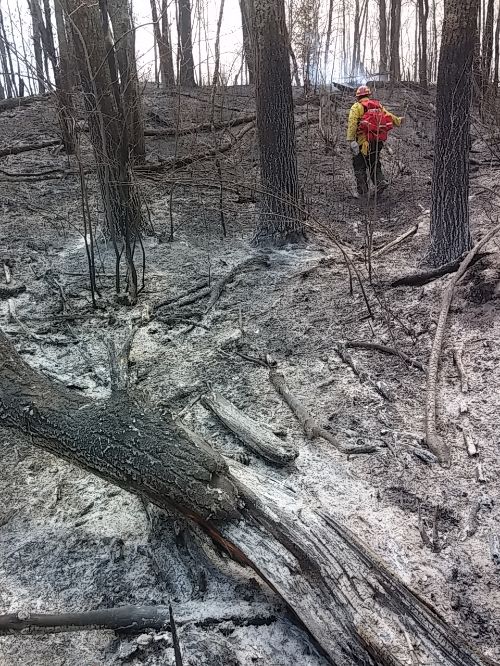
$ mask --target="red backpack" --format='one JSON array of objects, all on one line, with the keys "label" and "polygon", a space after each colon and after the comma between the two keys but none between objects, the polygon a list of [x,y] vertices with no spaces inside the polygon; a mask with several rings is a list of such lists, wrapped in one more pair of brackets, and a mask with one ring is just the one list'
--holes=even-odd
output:
[{"label": "red backpack", "polygon": [[360,102],[365,110],[365,112],[360,121],[358,127],[360,132],[365,135],[367,140],[370,142],[378,141],[383,142],[387,141],[389,131],[393,128],[393,122],[391,116],[384,111],[382,105],[376,100],[368,99],[364,99]]}]

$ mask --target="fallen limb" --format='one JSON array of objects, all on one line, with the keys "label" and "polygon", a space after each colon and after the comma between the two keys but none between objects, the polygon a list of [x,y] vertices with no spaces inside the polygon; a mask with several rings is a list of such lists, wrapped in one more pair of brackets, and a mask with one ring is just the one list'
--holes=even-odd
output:
[{"label": "fallen limb", "polygon": [[218,130],[235,127],[244,124],[254,122],[256,117],[254,112],[230,120],[216,123],[204,123],[181,128],[169,127],[157,130],[153,129],[146,129],[144,134],[149,137],[160,136],[182,136],[215,130]]},{"label": "fallen limb", "polygon": [[[461,264],[464,260],[464,257],[460,257],[459,259],[434,269],[402,277],[390,283],[390,287],[407,286],[422,286],[445,275],[456,272],[460,268]],[[481,254],[474,257],[474,262],[478,261],[485,256],[485,254]]]},{"label": "fallen limb", "polygon": [[393,400],[392,396],[386,388],[379,382],[374,381],[366,371],[360,368],[358,364],[347,351],[345,345],[338,344],[334,346],[334,350],[344,363],[348,365],[359,378],[362,383],[366,383],[382,397],[389,401]]},{"label": "fallen limb", "polygon": [[[71,613],[46,614],[21,611],[0,616],[0,636],[17,633],[28,634],[43,634],[73,631],[106,630],[137,632],[147,629],[170,630],[169,606],[123,606],[118,607]],[[251,604],[247,602],[238,602],[238,607],[234,610],[225,602],[211,601],[209,606],[198,601],[172,605],[175,616],[175,623],[179,626],[194,624],[198,626],[209,626],[225,622],[233,622],[238,625],[261,624],[271,622],[276,616],[276,609],[272,605],[263,603]]]},{"label": "fallen limb", "polygon": [[276,390],[284,399],[301,425],[308,439],[322,438],[331,444],[341,452],[346,454],[365,453],[371,453],[376,451],[377,447],[369,445],[352,446],[347,446],[339,442],[333,435],[317,423],[311,415],[302,404],[288,389],[284,375],[271,367],[269,374],[270,380]]},{"label": "fallen limb", "polygon": [[3,266],[6,284],[8,285],[11,283],[12,279],[11,269],[7,263],[4,263]]},{"label": "fallen limb", "polygon": [[47,141],[36,142],[29,144],[23,144],[8,146],[0,148],[0,157],[4,157],[9,155],[13,155],[20,154],[26,152],[34,151],[44,149],[50,147],[56,146],[62,144],[60,139],[45,140]]},{"label": "fallen limb", "polygon": [[249,566],[281,596],[314,637],[332,664],[343,666],[402,666],[407,663],[408,641],[417,646],[422,663],[444,666],[484,666],[495,663],[478,654],[427,603],[422,601],[396,576],[351,532],[323,511],[317,511],[285,487],[288,481],[256,474],[254,470],[233,464],[229,468],[199,435],[185,436],[186,429],[175,429],[171,421],[156,417],[149,404],[115,396],[108,400],[95,401],[73,393],[43,377],[22,360],[4,335],[0,333],[0,418],[3,424],[29,434],[35,444],[145,498],[160,507],[173,506],[194,521],[234,559]]},{"label": "fallen limb", "polygon": [[299,451],[296,445],[287,443],[278,438],[269,428],[262,426],[257,422],[246,415],[232,403],[216,392],[211,392],[201,396],[201,403],[216,415],[224,425],[240,439],[250,449],[267,460],[280,465],[286,465],[297,458]]},{"label": "fallen limb", "polygon": [[392,251],[406,240],[412,237],[418,232],[419,225],[417,224],[398,237],[372,253],[372,258],[378,258]]},{"label": "fallen limb", "polygon": [[266,254],[256,256],[252,256],[237,264],[224,276],[215,282],[211,287],[211,291],[209,300],[204,312],[205,316],[212,309],[219,299],[223,292],[227,284],[231,282],[238,274],[250,268],[254,268],[262,266],[269,266],[269,260]]},{"label": "fallen limb", "polygon": [[474,260],[479,250],[487,244],[500,230],[500,225],[497,225],[480,241],[474,247],[466,256],[461,263],[457,271],[450,281],[444,292],[437,326],[428,366],[425,419],[426,423],[426,439],[428,448],[436,455],[443,466],[450,466],[450,451],[449,446],[445,444],[437,432],[436,423],[436,404],[438,369],[447,318],[456,286]]},{"label": "fallen limb", "polygon": [[421,370],[424,370],[424,366],[420,362],[413,359],[403,352],[397,349],[380,344],[361,341],[349,341],[344,345],[348,348],[356,348],[370,350],[376,350],[389,355],[393,355],[398,357],[406,363]]},{"label": "fallen limb", "polygon": [[241,141],[248,132],[255,128],[255,122],[251,122],[245,126],[242,130],[231,139],[224,142],[216,147],[188,155],[169,158],[162,161],[156,164],[147,164],[136,167],[135,171],[139,174],[145,174],[183,168],[191,164],[207,160],[229,151],[240,141]]}]

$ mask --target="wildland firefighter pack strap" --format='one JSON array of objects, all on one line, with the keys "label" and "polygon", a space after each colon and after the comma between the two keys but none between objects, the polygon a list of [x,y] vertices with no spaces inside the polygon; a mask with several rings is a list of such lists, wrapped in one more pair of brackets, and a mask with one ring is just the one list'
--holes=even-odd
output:
[{"label": "wildland firefighter pack strap", "polygon": [[365,111],[359,123],[358,129],[366,138],[369,142],[376,141],[386,142],[389,131],[393,129],[393,121],[390,115],[384,111],[383,107],[377,100],[363,99],[361,103]]}]

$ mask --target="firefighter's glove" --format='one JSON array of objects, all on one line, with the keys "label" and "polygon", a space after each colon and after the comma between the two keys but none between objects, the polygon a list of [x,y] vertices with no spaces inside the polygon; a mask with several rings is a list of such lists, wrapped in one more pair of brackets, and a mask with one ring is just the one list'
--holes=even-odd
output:
[{"label": "firefighter's glove", "polygon": [[352,141],[350,144],[350,148],[353,156],[355,156],[359,155],[360,151],[360,147],[357,141]]}]

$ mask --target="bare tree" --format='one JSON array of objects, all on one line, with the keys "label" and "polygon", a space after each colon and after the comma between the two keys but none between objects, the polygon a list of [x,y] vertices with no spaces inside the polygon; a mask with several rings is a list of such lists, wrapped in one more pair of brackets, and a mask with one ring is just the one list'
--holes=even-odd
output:
[{"label": "bare tree", "polygon": [[2,95],[4,98],[6,93],[7,98],[13,98],[13,89],[10,70],[7,57],[7,42],[5,34],[2,10],[0,9],[0,60],[2,67],[2,72],[4,83],[4,87],[2,87]]},{"label": "bare tree", "polygon": [[494,27],[494,0],[488,0],[487,5],[483,30],[483,34],[481,58],[481,103],[484,103],[489,89],[493,51]]},{"label": "bare tree", "polygon": [[252,9],[251,0],[239,0],[242,22],[243,50],[248,72],[248,83],[253,84],[255,80],[255,64],[254,47],[252,37],[253,30],[252,21]]},{"label": "bare tree", "polygon": [[379,0],[379,54],[379,72],[382,74],[386,74],[388,70],[388,63],[387,59],[388,53],[388,36],[387,13],[387,9],[386,0]]},{"label": "bare tree", "polygon": [[178,21],[179,51],[180,69],[179,73],[180,79],[180,84],[185,86],[192,87],[196,86],[194,75],[194,64],[192,44],[192,31],[191,8],[191,0],[178,0],[178,9],[179,17]]},{"label": "bare tree", "polygon": [[499,8],[496,21],[494,44],[494,71],[493,82],[494,96],[496,100],[498,93],[499,80],[500,48],[500,6]]},{"label": "bare tree", "polygon": [[120,294],[120,259],[124,251],[127,266],[128,278],[128,298],[133,304],[137,299],[137,273],[134,265],[133,254],[134,241],[138,237],[141,218],[140,205],[134,186],[129,156],[128,126],[126,120],[123,98],[120,88],[116,57],[108,26],[108,15],[105,0],[101,0],[101,11],[93,0],[65,0],[66,15],[70,18],[77,66],[85,101],[91,140],[96,161],[98,179],[103,202],[108,231],[113,241],[116,255],[116,291]]},{"label": "bare tree", "polygon": [[392,81],[399,81],[401,78],[400,43],[401,35],[401,0],[391,0],[390,11],[390,73]]},{"label": "bare tree", "polygon": [[420,86],[426,91],[428,87],[428,44],[427,31],[429,11],[429,0],[418,0],[418,22],[420,30],[420,34],[419,67],[419,76]]},{"label": "bare tree", "polygon": [[477,21],[479,0],[445,0],[444,17],[438,75],[434,164],[432,184],[431,239],[429,258],[434,265],[441,265],[457,259],[472,246],[469,226],[469,161],[470,139],[470,115],[472,96],[472,72],[474,48],[477,37]]},{"label": "bare tree", "polygon": [[285,19],[284,0],[253,0],[254,10],[254,32],[256,60],[256,100],[257,126],[260,158],[262,191],[258,220],[254,238],[255,243],[262,246],[278,246],[304,239],[305,235],[298,207],[299,187],[295,140],[295,130],[289,56],[290,48]]},{"label": "bare tree", "polygon": [[150,0],[153,24],[154,32],[157,45],[160,63],[161,80],[163,87],[173,86],[175,83],[175,78],[172,53],[172,48],[170,42],[168,19],[168,7],[167,0],[162,0],[161,26],[158,16],[156,0]]},{"label": "bare tree", "polygon": [[121,90],[126,117],[129,147],[137,161],[144,161],[146,152],[144,133],[144,126],[142,105],[135,53],[135,30],[132,23],[128,0],[108,0],[109,14],[113,30],[114,43],[120,76]]},{"label": "bare tree", "polygon": [[[45,90],[44,66],[43,55],[41,40],[41,28],[39,22],[42,13],[34,10],[33,4],[30,0],[29,4],[32,22],[32,35],[34,51],[38,89],[39,94],[43,94]],[[36,0],[37,5],[39,6],[38,0]]]}]

